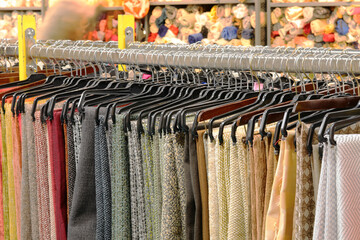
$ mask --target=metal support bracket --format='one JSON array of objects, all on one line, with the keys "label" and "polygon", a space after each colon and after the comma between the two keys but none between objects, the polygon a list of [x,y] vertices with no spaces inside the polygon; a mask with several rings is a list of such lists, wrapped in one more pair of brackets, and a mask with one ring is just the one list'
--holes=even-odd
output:
[{"label": "metal support bracket", "polygon": [[134,42],[134,29],[131,27],[126,27],[125,32],[125,46],[127,49],[129,45]]},{"label": "metal support bracket", "polygon": [[26,63],[27,61],[26,70],[27,76],[29,76],[34,73],[37,69],[37,67],[36,60],[30,57],[30,48],[36,43],[35,36],[35,30],[32,28],[27,28],[25,31],[25,36],[26,50],[27,54],[26,56],[27,58]]}]

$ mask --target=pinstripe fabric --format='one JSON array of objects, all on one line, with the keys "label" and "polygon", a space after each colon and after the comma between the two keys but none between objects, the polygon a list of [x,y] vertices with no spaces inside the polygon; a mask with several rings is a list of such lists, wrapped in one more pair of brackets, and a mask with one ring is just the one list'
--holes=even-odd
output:
[{"label": "pinstripe fabric", "polygon": [[32,239],[40,239],[39,232],[39,226],[38,197],[37,192],[38,194],[37,175],[37,166],[35,146],[34,126],[32,120],[30,113],[32,108],[32,103],[29,104],[25,104],[25,109],[26,113],[22,114],[22,119],[25,119],[26,127],[22,126],[22,132],[26,131],[26,137],[27,149],[23,149],[28,152],[27,153],[28,162],[29,166],[28,171],[29,169],[29,181],[28,179],[29,186],[31,214],[31,223]]},{"label": "pinstripe fabric", "polygon": [[50,209],[50,205],[49,184],[50,186],[48,176],[49,178],[48,172],[49,170],[47,158],[48,151],[47,153],[46,128],[42,124],[40,120],[40,113],[38,110],[35,114],[34,130],[35,142],[36,157],[37,165],[37,174],[38,196],[38,203],[39,223],[39,227],[40,239],[51,239],[51,232]]},{"label": "pinstripe fabric", "polygon": [[359,225],[360,219],[360,195],[359,197],[360,189],[359,175],[360,169],[359,161],[360,157],[359,151],[360,147],[360,135],[350,134],[352,135],[335,135],[335,141],[337,142],[336,161],[336,179],[337,201],[337,239],[357,239],[360,234],[360,229]]},{"label": "pinstripe fabric", "polygon": [[75,180],[76,176],[76,170],[75,155],[74,150],[75,152],[74,145],[74,135],[73,124],[69,122],[66,126],[67,130],[66,132],[67,144],[67,153],[66,151],[68,162],[68,190],[68,216],[70,216],[74,189]]},{"label": "pinstripe fabric", "polygon": [[180,200],[180,193],[177,176],[177,172],[175,156],[175,134],[168,134],[163,137],[164,139],[164,145],[163,151],[164,157],[162,167],[162,206],[161,235],[161,239],[181,239],[183,233],[182,230],[182,222]]},{"label": "pinstripe fabric", "polygon": [[[216,156],[218,156],[218,151],[216,151],[216,139],[211,143],[210,138],[207,139],[208,153],[208,162],[207,166],[208,170],[207,174],[208,174],[209,201],[209,221],[210,239],[219,239],[219,212],[218,193],[216,173]],[[214,135],[217,134],[218,130],[214,128]]]},{"label": "pinstripe fabric", "polygon": [[[131,221],[136,218],[133,214],[133,206],[130,206],[130,177],[129,166],[128,141],[124,131],[123,130],[123,115],[116,115],[116,125],[113,126],[112,135],[113,145],[112,152],[113,150],[112,171],[112,234],[113,238],[122,239],[131,239],[132,233],[132,225]],[[137,234],[137,231],[132,234]],[[136,225],[133,226],[135,229]]]},{"label": "pinstripe fabric", "polygon": [[185,176],[184,162],[185,160],[185,134],[183,133],[176,133],[174,138],[173,141],[175,153],[175,157],[176,169],[178,185],[179,193],[180,204],[181,216],[181,224],[182,238],[183,240],[186,236],[186,213],[188,206],[186,193]]},{"label": "pinstripe fabric", "polygon": [[136,121],[131,121],[131,127],[132,131],[128,132],[129,140],[129,150],[130,162],[133,162],[135,164],[130,164],[130,169],[133,169],[133,171],[130,170],[130,177],[133,173],[136,176],[130,179],[135,180],[135,184],[131,185],[131,193],[135,192],[137,212],[137,222],[133,222],[138,229],[139,237],[141,239],[145,239],[147,235],[146,220],[146,214],[144,194],[144,179],[142,163],[141,144],[139,136],[137,130],[137,126]]},{"label": "pinstripe fabric", "polygon": [[3,196],[2,194],[3,202],[3,207],[4,229],[4,236],[5,240],[10,238],[9,219],[10,218],[9,213],[9,196],[8,175],[8,162],[7,153],[6,138],[5,115],[3,111],[1,111],[1,128],[2,128],[1,132],[2,138],[1,136],[2,142],[2,184]]},{"label": "pinstripe fabric", "polygon": [[9,205],[9,213],[10,239],[17,239],[17,224],[16,203],[15,194],[14,172],[13,151],[12,130],[11,132],[12,127],[11,118],[11,106],[8,102],[5,105],[5,125],[7,129],[6,133],[7,151],[7,160],[8,169],[7,167],[8,175],[8,183]]},{"label": "pinstripe fabric", "polygon": [[111,239],[111,223],[112,219],[111,214],[112,209],[111,205],[112,201],[111,194],[111,183],[109,163],[107,142],[105,130],[104,120],[104,116],[100,116],[100,124],[95,126],[95,176],[96,198],[97,219],[96,234],[96,239]]}]

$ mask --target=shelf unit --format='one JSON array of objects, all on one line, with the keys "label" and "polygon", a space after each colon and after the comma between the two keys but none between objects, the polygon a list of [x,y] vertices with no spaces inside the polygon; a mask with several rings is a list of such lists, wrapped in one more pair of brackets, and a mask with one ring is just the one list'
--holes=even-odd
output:
[{"label": "shelf unit", "polygon": [[[200,0],[195,2],[186,0],[184,1],[154,1],[150,2],[150,6],[157,6],[176,5],[213,5],[220,4],[236,4],[241,3],[240,1],[236,0]],[[245,3],[250,4],[254,4],[255,2],[255,0],[250,0],[245,2]]]},{"label": "shelf unit", "polygon": [[302,7],[332,7],[343,6],[360,5],[360,2],[314,2],[294,3],[275,3],[270,1],[272,0],[267,0],[267,26],[266,33],[267,45],[270,46],[271,44],[271,33],[272,29],[271,16],[272,9],[277,7],[282,8],[297,6]]}]

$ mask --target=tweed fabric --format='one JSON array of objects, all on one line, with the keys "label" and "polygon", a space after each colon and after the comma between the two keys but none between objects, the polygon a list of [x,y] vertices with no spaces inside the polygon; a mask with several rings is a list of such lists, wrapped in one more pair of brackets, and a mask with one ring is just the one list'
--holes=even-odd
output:
[{"label": "tweed fabric", "polygon": [[14,173],[13,151],[12,130],[11,132],[12,127],[11,118],[11,107],[9,103],[5,103],[5,125],[7,130],[6,133],[6,139],[5,137],[7,152],[6,150],[7,158],[7,163],[8,169],[7,167],[8,177],[8,184],[9,204],[9,219],[10,239],[17,239],[17,221],[15,192]]},{"label": "tweed fabric", "polygon": [[26,123],[22,127],[22,132],[26,131],[26,139],[27,149],[23,149],[27,151],[29,177],[28,184],[29,182],[29,193],[31,212],[31,223],[32,239],[40,239],[39,234],[39,226],[38,197],[37,192],[38,194],[37,175],[37,166],[35,146],[34,126],[32,120],[30,113],[32,108],[32,104],[25,104],[25,109],[26,113],[22,114],[22,119],[24,118]]},{"label": "tweed fabric", "polygon": [[[247,231],[248,227],[245,222],[246,222],[245,211],[245,205],[249,201],[243,201],[244,197],[244,192],[242,191],[248,187],[246,186],[242,186],[248,183],[241,181],[247,179],[242,178],[241,174],[244,174],[244,170],[242,173],[240,165],[246,164],[244,154],[240,152],[240,143],[235,143],[229,138],[230,144],[230,154],[229,177],[229,184],[230,182],[229,191],[229,220],[228,235],[228,239],[249,239],[247,235]],[[241,140],[246,134],[241,127],[237,133],[237,138],[241,143]],[[244,166],[241,167],[244,169]]]},{"label": "tweed fabric", "polygon": [[[209,204],[209,220],[210,238],[219,239],[219,212],[218,193],[216,169],[216,156],[218,156],[218,149],[216,152],[216,139],[211,142],[209,137],[207,141],[208,151],[208,162],[207,166],[208,172],[207,171],[208,176]],[[214,129],[214,134],[217,134],[218,130]]]},{"label": "tweed fabric", "polygon": [[263,141],[261,135],[254,135],[254,144],[253,148],[254,152],[254,156],[253,160],[254,162],[254,166],[255,188],[255,192],[256,196],[255,198],[255,202],[251,202],[256,204],[256,218],[257,226],[256,224],[257,230],[256,235],[258,239],[261,239],[263,230],[263,222],[265,206],[265,201],[266,183],[267,173],[266,150],[265,141]]},{"label": "tweed fabric", "polygon": [[201,130],[196,133],[198,133],[198,137],[196,139],[197,156],[198,164],[199,183],[200,187],[201,206],[202,210],[202,239],[207,240],[211,239],[210,238],[209,231],[209,218],[208,195],[208,182],[207,175],[206,162],[205,155],[204,136],[205,130]]},{"label": "tweed fabric", "polygon": [[308,153],[306,147],[308,135],[308,128],[304,123],[300,123],[299,127],[297,128],[296,135],[296,150],[297,154],[296,179],[296,188],[295,199],[294,216],[293,239],[311,239],[313,234],[313,225],[315,214],[315,203],[313,182],[312,169],[312,157]]},{"label": "tweed fabric", "polygon": [[[12,134],[13,160],[14,182],[15,192],[15,199],[16,215],[17,235],[20,239],[21,237],[21,177],[22,172],[21,145],[21,140],[20,131],[19,120],[17,116],[12,116],[11,119],[11,123],[12,127],[11,130]],[[26,230],[29,232],[29,229]]]},{"label": "tweed fabric", "polygon": [[256,204],[256,193],[255,176],[254,172],[255,170],[254,151],[253,147],[248,146],[247,151],[248,160],[249,164],[249,175],[250,181],[249,179],[250,193],[250,206],[251,232],[252,239],[257,239],[257,231]]},{"label": "tweed fabric", "polygon": [[95,108],[89,107],[85,107],[85,115],[81,124],[81,133],[76,133],[81,135],[81,141],[79,159],[77,167],[75,182],[74,187],[74,192],[68,226],[68,239],[95,239],[96,233],[96,205],[95,182],[94,138],[95,130]]},{"label": "tweed fabric", "polygon": [[82,124],[80,120],[80,115],[77,113],[75,113],[74,116],[74,125],[73,129],[74,143],[74,149],[75,159],[76,169],[78,169],[79,160],[80,156],[80,152],[81,148],[80,149],[82,137]]},{"label": "tweed fabric", "polygon": [[359,237],[360,231],[359,225],[360,219],[359,209],[360,203],[360,197],[359,195],[360,191],[359,174],[360,166],[359,161],[360,157],[358,149],[360,148],[360,135],[351,134],[349,135],[335,135],[335,141],[337,142],[336,161],[336,179],[337,201],[337,239],[355,239]]},{"label": "tweed fabric", "polygon": [[68,165],[67,169],[68,175],[67,182],[68,180],[68,216],[70,216],[71,210],[74,191],[74,187],[76,175],[76,168],[75,155],[74,138],[74,134],[73,125],[70,121],[66,126],[67,130],[66,132],[67,144],[67,153],[66,151],[68,161]]},{"label": "tweed fabric", "polygon": [[175,140],[176,136],[173,134],[168,134],[163,137],[164,139],[164,144],[163,153],[164,155],[162,167],[162,209],[161,232],[161,239],[179,239],[183,236],[182,227],[182,221],[180,199],[180,192],[178,180],[177,175],[177,170],[175,152]]},{"label": "tweed fabric", "polygon": [[186,195],[186,204],[185,221],[185,225],[182,227],[185,228],[186,236],[185,234],[185,239],[194,239],[195,230],[194,226],[195,222],[195,213],[196,209],[195,202],[194,190],[192,186],[190,158],[190,149],[189,134],[185,133],[180,135],[184,135],[184,154],[183,152],[184,157],[183,161],[184,175],[184,180]]},{"label": "tweed fabric", "polygon": [[146,220],[146,216],[144,188],[144,179],[142,163],[141,144],[140,138],[137,131],[137,126],[136,121],[131,121],[131,127],[132,131],[128,132],[129,140],[129,150],[130,162],[133,162],[133,164],[130,164],[130,177],[132,174],[136,176],[129,179],[135,181],[136,184],[131,185],[131,193],[135,192],[136,204],[131,206],[137,206],[137,221],[133,223],[138,228],[139,238],[141,239],[145,239],[147,235]]},{"label": "tweed fabric", "polygon": [[[0,197],[1,195],[0,200],[0,239],[4,239],[4,221],[3,196],[2,176],[2,145],[1,143],[0,145]],[[0,130],[0,144],[1,142],[2,140],[1,129]],[[1,117],[0,120],[1,122]]]},{"label": "tweed fabric", "polygon": [[[145,206],[146,214],[147,239],[153,239],[153,224],[154,220],[153,209],[152,209],[154,201],[153,196],[154,196],[153,181],[152,176],[153,178],[152,161],[151,157],[152,153],[151,150],[148,136],[143,133],[140,137],[141,142],[142,160],[143,158],[142,165],[143,169],[144,187]],[[145,131],[146,133],[146,128]]]},{"label": "tweed fabric", "polygon": [[111,202],[112,204],[111,191],[111,182],[107,142],[105,128],[104,116],[100,116],[100,124],[95,126],[95,176],[96,198],[97,219],[96,234],[96,239],[111,239],[111,226],[112,216],[111,218],[112,209]]},{"label": "tweed fabric", "polygon": [[199,172],[198,165],[197,150],[196,141],[193,136],[192,134],[188,134],[189,140],[189,152],[190,164],[191,182],[194,196],[195,206],[195,211],[192,216],[187,213],[187,218],[189,218],[189,215],[194,219],[194,235],[189,237],[192,239],[199,240],[203,239],[202,232],[202,212],[201,193],[200,189]]},{"label": "tweed fabric", "polygon": [[176,133],[174,138],[173,141],[175,153],[175,158],[176,168],[177,178],[179,193],[180,204],[181,216],[181,224],[182,238],[183,240],[186,236],[186,213],[188,205],[188,199],[186,193],[185,172],[184,164],[185,158],[185,134],[183,133]]},{"label": "tweed fabric", "polygon": [[38,197],[38,203],[39,223],[39,227],[40,239],[51,239],[51,230],[50,211],[50,207],[49,178],[49,169],[47,155],[48,154],[47,149],[46,133],[46,129],[41,122],[40,117],[40,113],[38,110],[35,114],[34,130],[35,142],[36,157],[37,167],[37,175]]},{"label": "tweed fabric", "polygon": [[154,235],[154,239],[160,239],[161,235],[161,230],[162,222],[161,224],[162,214],[162,180],[161,167],[163,166],[161,161],[160,150],[162,147],[162,145],[160,145],[160,134],[156,134],[152,136],[151,146],[152,152],[153,168],[154,190],[154,200],[153,213],[155,218],[154,219],[154,226],[153,224],[154,229],[153,231]]},{"label": "tweed fabric", "polygon": [[7,153],[6,138],[5,115],[3,111],[1,111],[1,135],[2,153],[1,151],[2,157],[2,189],[3,195],[2,193],[3,206],[3,210],[4,232],[4,236],[5,240],[10,238],[9,219],[10,218],[9,213],[9,198],[8,177],[8,164]]},{"label": "tweed fabric", "polygon": [[132,234],[131,230],[132,226],[131,220],[134,218],[132,208],[136,206],[130,206],[130,178],[129,165],[128,140],[123,129],[123,115],[116,115],[116,123],[113,127],[112,134],[113,145],[112,152],[113,150],[112,169],[111,185],[112,197],[112,234],[113,238],[124,239],[131,239]]}]

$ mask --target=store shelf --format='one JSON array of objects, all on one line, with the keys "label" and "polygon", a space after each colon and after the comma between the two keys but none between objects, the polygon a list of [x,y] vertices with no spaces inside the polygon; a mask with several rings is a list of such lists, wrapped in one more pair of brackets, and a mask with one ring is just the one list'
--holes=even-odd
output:
[{"label": "store shelf", "polygon": [[217,4],[220,2],[217,0],[201,0],[199,1],[194,2],[192,1],[156,1],[150,2],[150,5],[153,6],[173,5],[200,5],[213,4]]},{"label": "store shelf", "polygon": [[348,6],[360,4],[360,2],[304,2],[302,3],[270,3],[270,7],[272,8],[281,7],[290,7],[294,6],[305,7],[323,7],[342,6]]},{"label": "store shelf", "polygon": [[[219,4],[236,4],[243,3],[241,2],[237,0],[219,0]],[[255,0],[248,0],[244,2],[244,4],[254,4],[255,2]]]},{"label": "store shelf", "polygon": [[10,11],[8,12],[13,11],[40,11],[43,9],[40,7],[7,7],[5,8],[0,8],[0,11]]},{"label": "store shelf", "polygon": [[119,10],[123,10],[125,9],[121,6],[117,7],[105,7],[103,8],[105,12],[106,11],[114,11]]}]

